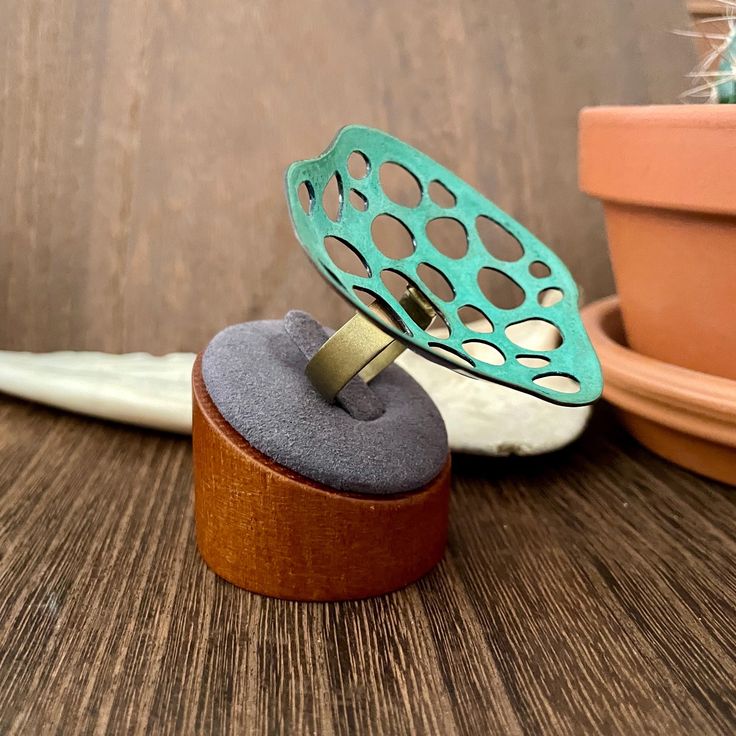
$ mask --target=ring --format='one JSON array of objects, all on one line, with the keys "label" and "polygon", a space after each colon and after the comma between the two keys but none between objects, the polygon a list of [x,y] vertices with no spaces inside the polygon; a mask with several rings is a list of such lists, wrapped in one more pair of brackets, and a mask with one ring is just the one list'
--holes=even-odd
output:
[{"label": "ring", "polygon": [[[406,349],[405,345],[361,313],[357,313],[327,340],[307,364],[305,371],[310,382],[326,400],[333,401],[345,385],[356,376],[368,383],[387,367]],[[409,286],[399,301],[406,311],[422,329],[428,327],[435,315],[434,307],[415,289]],[[379,302],[375,301],[368,307],[382,320],[395,323],[390,314],[382,308]]]}]

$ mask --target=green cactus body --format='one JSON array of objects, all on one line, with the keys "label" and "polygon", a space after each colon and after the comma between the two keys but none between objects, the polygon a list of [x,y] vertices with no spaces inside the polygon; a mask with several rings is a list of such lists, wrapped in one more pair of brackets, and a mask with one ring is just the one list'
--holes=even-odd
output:
[{"label": "green cactus body", "polygon": [[736,104],[736,26],[735,24],[730,33],[728,41],[719,66],[719,70],[723,76],[717,87],[717,98],[719,103]]}]

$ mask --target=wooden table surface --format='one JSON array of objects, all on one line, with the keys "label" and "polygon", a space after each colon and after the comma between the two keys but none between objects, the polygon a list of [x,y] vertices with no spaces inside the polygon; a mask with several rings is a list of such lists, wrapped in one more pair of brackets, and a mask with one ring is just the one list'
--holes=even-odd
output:
[{"label": "wooden table surface", "polygon": [[349,604],[295,604],[253,596],[217,579],[201,562],[193,542],[191,457],[189,440],[75,417],[9,399],[0,399],[0,734],[150,733],[417,734],[733,734],[736,730],[736,542],[736,493],[662,462],[621,433],[606,410],[599,411],[588,434],[572,448],[545,458],[505,460],[456,457],[449,547],[443,564],[419,584],[384,598]]}]

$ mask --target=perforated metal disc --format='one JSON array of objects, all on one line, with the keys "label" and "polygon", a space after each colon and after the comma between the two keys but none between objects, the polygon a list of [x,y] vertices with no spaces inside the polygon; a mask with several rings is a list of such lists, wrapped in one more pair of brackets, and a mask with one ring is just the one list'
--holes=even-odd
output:
[{"label": "perforated metal disc", "polygon": [[[599,363],[580,320],[577,287],[561,260],[520,224],[447,169],[414,148],[378,130],[351,125],[342,129],[322,156],[292,164],[286,174],[287,198],[295,233],[321,274],[362,313],[378,323],[376,315],[362,299],[377,299],[399,325],[379,323],[410,348],[454,370],[510,386],[561,405],[584,405],[598,398],[603,387]],[[431,303],[443,322],[444,337],[418,327],[401,305],[391,279],[417,288]],[[559,331],[560,345],[552,350],[539,350],[525,342],[517,325],[541,320]],[[377,240],[376,225],[388,221],[407,230],[408,246],[403,252]],[[498,242],[511,236],[516,250],[510,254],[494,248],[494,234],[481,236],[479,228],[496,228]],[[349,252],[360,267],[348,270],[328,247],[336,243]],[[394,191],[383,174],[398,165],[407,185]],[[460,245],[438,242],[437,229],[461,232]],[[485,332],[465,316],[468,312],[484,318]],[[494,283],[506,281],[494,292]]]}]

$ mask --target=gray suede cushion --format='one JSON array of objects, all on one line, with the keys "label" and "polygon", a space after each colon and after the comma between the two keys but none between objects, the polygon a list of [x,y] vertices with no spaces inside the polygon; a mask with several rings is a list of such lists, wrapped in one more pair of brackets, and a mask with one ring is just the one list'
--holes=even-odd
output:
[{"label": "gray suede cushion", "polygon": [[[321,338],[316,340],[315,322],[303,312],[291,312],[285,319],[289,332],[281,321],[259,321],[230,326],[215,336],[204,353],[202,367],[204,382],[213,401],[222,415],[248,443],[282,465],[308,478],[338,490],[368,494],[394,494],[418,489],[433,479],[441,469],[448,454],[447,435],[442,418],[430,398],[412,378],[396,365],[387,368],[367,386],[358,379],[360,386],[348,385],[341,393],[342,405],[328,403],[313,388],[304,374],[307,358],[329,335],[321,326]],[[302,335],[296,342],[289,333]]]}]

